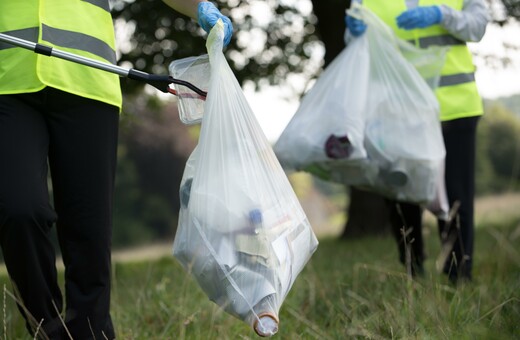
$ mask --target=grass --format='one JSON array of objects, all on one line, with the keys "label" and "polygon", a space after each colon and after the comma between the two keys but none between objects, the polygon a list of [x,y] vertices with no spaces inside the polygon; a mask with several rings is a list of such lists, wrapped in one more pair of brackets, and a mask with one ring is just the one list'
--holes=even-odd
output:
[{"label": "grass", "polygon": [[[375,237],[349,241],[342,241],[332,238],[320,240],[319,248],[297,280],[280,310],[280,331],[274,338],[283,339],[520,339],[520,219],[507,221],[503,220],[498,224],[491,223],[477,229],[475,255],[474,282],[456,287],[435,271],[435,258],[440,249],[435,230],[426,230],[426,241],[429,257],[426,263],[427,272],[424,278],[413,280],[408,278],[404,269],[397,261],[396,246],[391,238]],[[145,261],[114,264],[114,275],[112,314],[119,339],[253,339],[257,337],[249,326],[219,310],[203,293],[171,256]],[[3,290],[2,339],[29,339],[12,298]],[[11,289],[4,274],[0,280],[9,291]]]}]

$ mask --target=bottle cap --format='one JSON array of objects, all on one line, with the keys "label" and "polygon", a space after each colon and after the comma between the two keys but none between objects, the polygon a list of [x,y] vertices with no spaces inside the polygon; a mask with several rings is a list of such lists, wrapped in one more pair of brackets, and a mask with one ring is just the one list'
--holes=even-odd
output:
[{"label": "bottle cap", "polygon": [[263,220],[262,219],[262,212],[258,209],[254,209],[249,212],[249,217],[250,221],[254,224],[261,224]]},{"label": "bottle cap", "polygon": [[386,179],[388,183],[389,184],[397,187],[401,187],[407,184],[408,180],[408,175],[403,171],[399,170],[396,170],[389,172]]},{"label": "bottle cap", "polygon": [[278,332],[278,326],[279,322],[277,317],[271,313],[260,313],[254,325],[254,329],[257,334],[262,337],[268,337],[272,336]]}]

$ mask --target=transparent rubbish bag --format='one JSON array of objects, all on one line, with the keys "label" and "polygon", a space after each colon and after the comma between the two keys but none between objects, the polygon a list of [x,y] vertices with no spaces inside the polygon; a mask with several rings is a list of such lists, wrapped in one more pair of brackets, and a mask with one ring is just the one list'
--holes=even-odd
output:
[{"label": "transparent rubbish bag", "polygon": [[366,39],[357,39],[351,42],[351,47],[343,50],[322,73],[313,86],[304,96],[295,114],[288,124],[275,144],[274,149],[282,164],[286,170],[306,171],[323,179],[350,185],[358,185],[369,186],[373,184],[377,175],[377,171],[368,160],[364,142],[365,119],[367,100],[370,61],[368,51],[368,43]]},{"label": "transparent rubbish bag", "polygon": [[[360,37],[352,39],[348,45],[324,71],[304,97],[297,111],[275,145],[274,150],[286,170],[304,170],[327,180],[354,186],[379,193],[389,198],[428,205],[447,201],[442,195],[441,185],[445,152],[439,119],[439,105],[433,91],[437,85],[446,52],[445,48],[422,50],[398,38],[389,27],[367,8],[353,1],[349,14],[362,20],[367,24],[367,31]],[[331,137],[340,140],[329,144]],[[447,212],[447,203],[443,207]]]},{"label": "transparent rubbish bag", "polygon": [[[181,79],[194,85],[203,91],[207,92],[211,72],[208,54],[185,58],[173,61],[169,66],[170,75],[174,78]],[[187,87],[173,83],[172,86],[177,95],[180,120],[187,125],[191,125],[200,123],[204,112],[205,98],[195,93]]]},{"label": "transparent rubbish bag", "polygon": [[181,206],[178,226],[173,247],[173,253],[187,271],[191,273],[207,296],[227,312],[252,326],[259,336],[272,336],[278,329],[280,307],[297,277],[317,247],[318,242],[307,218],[283,170],[244,96],[242,91],[222,52],[223,42],[223,25],[220,20],[211,31],[206,44],[211,63],[211,76],[204,115],[202,119],[199,143],[188,159],[181,182],[180,195]]}]

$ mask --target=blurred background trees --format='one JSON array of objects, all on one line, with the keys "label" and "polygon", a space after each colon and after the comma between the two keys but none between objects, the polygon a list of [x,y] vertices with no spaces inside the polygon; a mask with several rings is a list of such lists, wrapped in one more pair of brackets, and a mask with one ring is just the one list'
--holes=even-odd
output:
[{"label": "blurred background trees", "polygon": [[[186,161],[197,142],[198,126],[183,126],[178,117],[175,98],[164,99],[153,89],[143,87],[141,83],[126,79],[122,81],[125,98],[122,119],[117,180],[114,237],[115,246],[132,245],[154,241],[172,241],[177,223],[179,185]],[[291,87],[296,98],[302,96],[310,83],[344,47],[344,13],[350,1],[338,0],[254,0],[248,1],[224,0],[217,3],[221,11],[232,19],[234,26],[234,37],[225,52],[228,61],[240,83],[260,90],[269,86],[281,84]],[[112,0],[112,11],[118,39],[118,64],[156,74],[167,74],[169,64],[174,60],[205,53],[205,34],[193,20],[173,11],[159,0]],[[477,175],[477,189],[479,194],[488,194],[518,189],[518,181],[520,174],[520,125],[519,121],[520,95],[495,101],[486,101],[486,114],[480,125],[479,132]],[[361,198],[339,187],[329,187],[313,179],[293,179],[295,185],[303,185],[306,190],[296,190],[299,195],[311,197],[323,196],[348,197],[339,201],[346,207],[347,222],[344,237],[384,230],[386,213],[380,197],[361,192]],[[516,0],[497,0],[493,17],[496,23],[504,26],[511,20],[520,18],[520,2]],[[309,204],[308,209],[318,209]],[[319,206],[325,211],[330,208]]]}]

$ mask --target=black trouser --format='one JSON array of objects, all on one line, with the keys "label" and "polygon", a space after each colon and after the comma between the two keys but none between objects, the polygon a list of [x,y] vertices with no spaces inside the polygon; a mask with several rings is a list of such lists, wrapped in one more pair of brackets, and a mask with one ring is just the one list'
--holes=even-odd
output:
[{"label": "black trouser", "polygon": [[[444,246],[449,246],[447,259],[444,265],[444,271],[453,282],[460,278],[471,279],[474,238],[474,212],[476,133],[479,117],[469,117],[443,122],[442,129],[446,151],[446,157],[445,180],[449,204],[452,208],[457,200],[460,204],[456,217],[448,226],[444,221],[438,221],[441,240]],[[423,242],[422,238],[421,207],[415,204],[391,202],[391,223],[394,235],[398,241],[400,258],[403,264],[406,258],[406,248],[411,249],[412,264],[421,267],[424,257]],[[410,228],[405,240],[402,231]]]},{"label": "black trouser", "polygon": [[392,233],[398,244],[400,262],[409,266],[412,274],[422,273],[423,268],[423,263],[425,259],[422,232],[422,209],[419,205],[411,203],[393,201],[389,200],[390,206],[390,221]]},{"label": "black trouser", "polygon": [[[19,307],[26,320],[29,331],[33,334],[41,322],[39,334],[45,333],[51,339],[66,338],[59,316],[63,308],[63,299],[58,285],[55,264],[56,255],[50,236],[52,225],[56,222],[59,243],[65,266],[65,295],[66,305],[65,320],[67,328],[74,339],[113,338],[114,332],[109,312],[110,304],[112,202],[115,172],[119,114],[116,107],[49,88],[35,93],[0,96],[0,241],[6,266],[16,291],[22,303]],[[54,201],[54,209],[50,206],[47,182],[48,164],[51,172]]]}]

